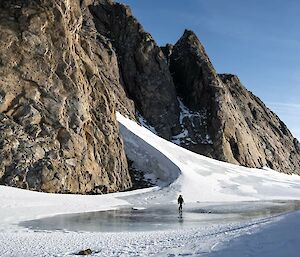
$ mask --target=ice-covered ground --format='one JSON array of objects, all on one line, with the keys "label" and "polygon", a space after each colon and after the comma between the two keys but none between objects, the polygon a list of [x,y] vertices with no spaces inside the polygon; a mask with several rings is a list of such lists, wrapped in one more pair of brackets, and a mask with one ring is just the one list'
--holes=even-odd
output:
[{"label": "ice-covered ground", "polygon": [[243,220],[213,223],[208,222],[194,227],[184,227],[180,229],[137,232],[105,233],[97,232],[49,231],[36,231],[18,226],[18,222],[59,214],[88,212],[114,209],[133,206],[146,208],[156,205],[175,204],[178,194],[182,193],[187,203],[200,202],[204,205],[213,202],[228,202],[272,200],[300,200],[300,177],[295,175],[284,175],[271,170],[250,169],[217,161],[192,153],[158,137],[150,131],[127,119],[117,114],[129,158],[133,160],[136,167],[145,171],[147,176],[159,186],[148,189],[98,196],[60,195],[31,192],[8,187],[0,186],[0,256],[69,256],[83,249],[90,248],[94,251],[93,256],[175,256],[179,255],[214,256],[298,256],[300,247],[298,243],[300,239],[299,228],[300,212],[294,212],[288,215],[273,217],[260,217]]}]

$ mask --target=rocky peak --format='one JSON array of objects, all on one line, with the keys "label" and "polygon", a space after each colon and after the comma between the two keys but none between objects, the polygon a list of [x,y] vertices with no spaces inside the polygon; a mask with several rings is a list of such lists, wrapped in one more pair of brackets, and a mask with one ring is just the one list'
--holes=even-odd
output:
[{"label": "rocky peak", "polygon": [[174,47],[179,49],[177,50],[182,52],[182,55],[186,55],[188,54],[192,55],[199,61],[201,61],[208,64],[212,70],[213,71],[215,71],[211,63],[203,45],[201,43],[197,36],[193,31],[189,30],[186,29],[183,34],[181,38],[179,39],[175,45],[176,46]]},{"label": "rocky peak", "polygon": [[[174,47],[170,59],[170,69],[179,96],[190,111],[183,109],[183,113],[189,112],[181,122],[182,130],[186,136],[180,138],[180,144],[185,147],[196,152],[221,160],[250,167],[261,167],[266,166],[284,172],[288,170],[299,174],[300,160],[297,143],[284,123],[255,96],[244,87],[237,76],[230,74],[217,74],[197,36],[192,31],[186,30]],[[178,142],[178,138],[176,135],[174,140]]]},{"label": "rocky peak", "polygon": [[279,171],[300,174],[300,146],[283,122],[256,97],[243,86],[237,76],[226,74],[218,75],[197,36],[188,29],[174,46],[170,45],[160,48],[134,17],[128,7],[109,0],[84,0],[80,1],[54,0],[7,0],[0,3],[0,183],[39,191],[71,193],[104,193],[125,190],[132,186],[127,160],[115,115],[116,110],[133,119],[140,113],[157,130],[158,134],[193,151],[216,159],[250,167],[268,166]]},{"label": "rocky peak", "polygon": [[219,79],[206,53],[204,48],[195,34],[189,30],[185,30],[183,35],[174,46],[170,60],[170,70],[173,76],[174,82],[179,96],[183,98],[184,103],[191,109],[196,110],[206,108],[211,94],[213,94],[212,88],[220,84]]},{"label": "rocky peak", "polygon": [[234,160],[243,165],[253,167],[267,166],[276,170],[288,173],[293,172],[299,174],[300,160],[300,156],[297,150],[297,145],[293,136],[284,123],[280,120],[278,116],[274,113],[257,97],[243,86],[240,81],[236,76],[225,74],[219,75],[225,86],[228,97],[227,103],[224,106],[224,112],[228,113],[226,123],[224,127],[224,138],[225,154],[227,151],[228,160],[232,162]]}]

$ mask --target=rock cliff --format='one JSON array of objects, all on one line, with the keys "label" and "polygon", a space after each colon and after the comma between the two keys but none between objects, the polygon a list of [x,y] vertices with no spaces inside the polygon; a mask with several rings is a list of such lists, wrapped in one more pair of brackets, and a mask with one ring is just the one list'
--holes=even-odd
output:
[{"label": "rock cliff", "polygon": [[284,123],[255,96],[244,87],[236,76],[228,74],[217,74],[197,36],[191,31],[186,30],[181,38],[169,51],[168,57],[171,71],[178,94],[182,101],[181,113],[182,117],[181,122],[183,132],[180,137],[175,137],[178,143],[196,152],[221,160],[250,167],[261,167],[266,166],[282,172],[300,174],[300,161],[299,142],[292,135]]},{"label": "rock cliff", "polygon": [[[50,0],[30,1],[6,0],[0,2],[0,92],[1,96],[0,107],[0,181],[5,184],[30,189],[51,192],[80,193],[105,193],[129,189],[131,185],[127,162],[115,115],[117,96],[122,94],[116,55],[110,42],[96,31],[92,17],[87,7],[88,3],[84,1]],[[128,101],[128,109],[133,108]]]},{"label": "rock cliff", "polygon": [[177,43],[160,48],[134,17],[128,7],[109,0],[2,0],[0,6],[0,183],[39,191],[73,193],[106,193],[129,189],[132,185],[127,160],[115,115],[116,110],[133,119],[143,116],[161,136],[193,151],[221,160],[251,167],[267,166],[282,172],[300,174],[300,145],[281,120],[256,97],[244,87],[236,76],[227,74],[218,75],[197,36],[187,29]]},{"label": "rock cliff", "polygon": [[172,78],[167,64],[164,55],[149,33],[145,32],[142,26],[133,16],[129,8],[121,4],[116,3],[106,4],[89,6],[94,17],[97,30],[111,41],[113,46],[116,51],[123,85],[128,97],[134,101],[136,107],[140,114],[154,126],[161,136],[169,139],[173,131],[178,131],[178,120],[179,110],[178,103],[176,99],[176,92]]},{"label": "rock cliff", "polygon": [[234,162],[247,166],[254,167],[266,166],[285,173],[293,173],[300,174],[300,145],[298,141],[291,133],[284,123],[280,120],[278,116],[269,109],[265,105],[261,100],[250,92],[244,87],[236,76],[227,74],[219,75],[226,87],[231,100],[227,104],[227,108],[222,110],[230,114],[229,118],[224,127],[224,136],[226,144],[225,152],[228,157],[225,161]]}]

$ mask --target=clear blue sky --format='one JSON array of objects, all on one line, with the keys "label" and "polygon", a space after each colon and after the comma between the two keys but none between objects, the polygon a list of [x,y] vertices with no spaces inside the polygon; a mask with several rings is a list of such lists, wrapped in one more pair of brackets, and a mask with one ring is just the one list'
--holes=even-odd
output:
[{"label": "clear blue sky", "polygon": [[117,2],[128,4],[131,8],[134,14],[159,45],[176,42],[186,28],[191,29],[196,33],[203,44],[215,67],[219,73],[230,73],[237,74],[245,86],[264,101],[268,107],[275,111],[288,126],[294,135],[300,140],[300,4],[300,0],[254,0],[248,1],[234,0],[119,0]]}]

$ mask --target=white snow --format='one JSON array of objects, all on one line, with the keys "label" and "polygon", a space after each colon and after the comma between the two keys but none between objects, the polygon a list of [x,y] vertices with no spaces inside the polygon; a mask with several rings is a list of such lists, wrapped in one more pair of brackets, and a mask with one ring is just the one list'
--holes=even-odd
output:
[{"label": "white snow", "polygon": [[226,248],[221,244],[216,246],[214,250],[209,256],[214,257],[221,257],[225,256],[236,257],[244,256],[263,257],[299,257],[299,247],[298,247],[300,236],[299,237],[300,224],[299,215],[300,217],[300,212],[296,212],[288,215],[283,219],[279,219],[276,223],[271,223],[265,226],[263,230],[259,230],[255,233],[247,233],[239,237],[234,238],[226,244]]},{"label": "white snow", "polygon": [[180,147],[159,137],[132,121],[118,114],[117,117],[121,125],[121,134],[123,134],[126,148],[130,150],[130,159],[144,163],[137,165],[139,169],[147,168],[149,164],[143,162],[149,159],[149,148],[155,149],[156,154],[151,153],[151,166],[154,162],[156,167],[164,161],[171,160],[162,168],[151,168],[151,172],[159,177],[162,172],[166,172],[167,176],[170,180],[170,186],[159,190],[167,192],[161,194],[164,199],[169,193],[173,196],[172,200],[175,201],[177,194],[181,192],[185,197],[185,201],[190,202],[202,201],[209,202],[239,201],[258,200],[291,199],[300,199],[300,176],[294,175],[289,175],[276,172],[270,169],[252,169],[214,160],[194,153]]},{"label": "white snow", "polygon": [[151,131],[152,133],[157,134],[157,132],[155,128],[153,126],[149,125],[149,124],[143,116],[139,113],[137,115],[139,123],[144,127]]},{"label": "white snow", "polygon": [[[142,210],[150,205],[175,203],[178,194],[183,194],[186,203],[200,201],[203,205],[214,202],[227,202],[290,199],[300,200],[300,176],[282,174],[269,169],[250,169],[214,160],[195,154],[161,138],[145,128],[117,113],[118,119],[128,155],[134,162],[135,167],[141,169],[158,185],[155,187],[136,191],[94,196],[51,194],[33,192],[4,186],[0,186],[0,256],[71,256],[75,253],[86,248],[90,248],[96,251],[92,256],[175,256],[180,255],[211,256],[295,256],[300,250],[298,243],[300,238],[299,229],[300,212],[295,212],[286,216],[250,220],[220,224],[207,223],[195,228],[170,231],[108,233],[55,231],[35,231],[18,227],[17,222],[59,214],[87,212],[119,208],[126,206]],[[273,242],[279,245],[274,251]],[[273,238],[267,237],[268,233],[272,233]],[[279,250],[280,246],[289,248]]]}]

